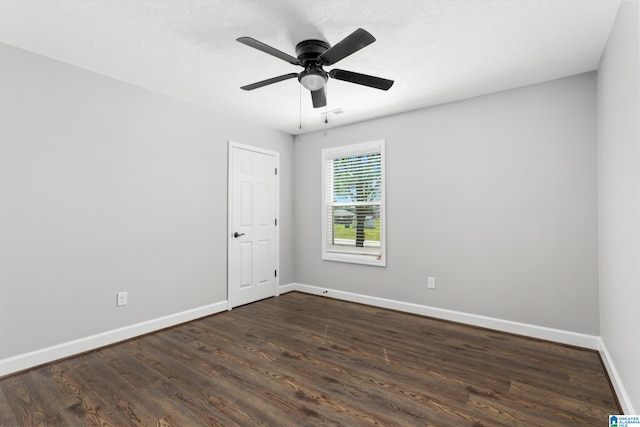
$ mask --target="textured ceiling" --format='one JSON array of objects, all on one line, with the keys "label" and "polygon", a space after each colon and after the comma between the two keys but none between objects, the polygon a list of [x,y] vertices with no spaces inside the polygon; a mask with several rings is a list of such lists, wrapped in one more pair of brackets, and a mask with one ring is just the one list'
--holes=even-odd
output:
[{"label": "textured ceiling", "polygon": [[[0,0],[0,41],[89,70],[223,112],[241,116],[291,134],[299,134],[585,72],[596,69],[621,0],[327,0]],[[320,38],[334,44],[360,26],[376,36],[376,42],[338,63],[335,67],[396,80],[394,86],[387,92],[331,79],[328,84],[328,124],[324,123],[325,108],[313,110],[309,94],[293,79],[249,92],[239,90],[240,86],[302,69],[234,41],[237,37],[250,36],[294,56],[296,44],[303,39]]]}]

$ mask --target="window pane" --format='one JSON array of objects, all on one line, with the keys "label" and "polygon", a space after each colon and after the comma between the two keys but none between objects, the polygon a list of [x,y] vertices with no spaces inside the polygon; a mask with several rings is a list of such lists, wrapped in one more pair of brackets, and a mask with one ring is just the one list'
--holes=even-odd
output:
[{"label": "window pane", "polygon": [[340,246],[370,248],[380,248],[380,205],[358,205],[354,206],[331,206],[332,229],[332,233],[330,245],[335,246]]},{"label": "window pane", "polygon": [[380,153],[372,153],[332,159],[333,201],[341,203],[348,202],[368,202],[381,200],[381,158]]}]

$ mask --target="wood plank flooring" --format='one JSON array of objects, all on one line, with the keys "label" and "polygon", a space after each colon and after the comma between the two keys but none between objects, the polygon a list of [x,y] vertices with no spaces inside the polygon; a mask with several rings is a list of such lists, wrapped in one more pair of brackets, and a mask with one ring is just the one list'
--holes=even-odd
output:
[{"label": "wood plank flooring", "polygon": [[151,426],[528,426],[598,426],[607,423],[608,415],[621,412],[597,352],[458,324],[295,292],[248,305],[0,380],[0,425],[5,426]]}]

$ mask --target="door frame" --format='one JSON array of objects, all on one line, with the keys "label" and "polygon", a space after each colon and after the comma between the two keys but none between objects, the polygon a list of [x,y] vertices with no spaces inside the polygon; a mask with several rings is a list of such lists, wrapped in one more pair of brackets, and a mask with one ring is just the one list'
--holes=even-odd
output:
[{"label": "door frame", "polygon": [[231,291],[231,276],[232,262],[233,226],[232,222],[233,214],[233,153],[234,149],[240,149],[259,153],[272,156],[274,157],[277,171],[275,184],[276,188],[276,210],[275,214],[277,220],[275,242],[275,268],[278,273],[275,277],[275,285],[274,296],[279,296],[280,271],[279,264],[280,228],[280,153],[276,151],[239,143],[229,140],[228,145],[227,163],[228,175],[227,223],[227,296],[228,310],[232,310]]}]

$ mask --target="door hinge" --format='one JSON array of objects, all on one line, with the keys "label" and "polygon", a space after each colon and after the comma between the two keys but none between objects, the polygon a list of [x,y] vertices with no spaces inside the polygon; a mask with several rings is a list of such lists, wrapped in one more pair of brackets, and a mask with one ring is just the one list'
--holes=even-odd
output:
[{"label": "door hinge", "polygon": [[274,276],[277,277],[277,270],[274,271]]},{"label": "door hinge", "polygon": [[275,175],[277,175],[278,171],[277,167],[276,169],[275,167]]},{"label": "door hinge", "polygon": [[274,225],[277,226],[277,217],[274,221]]}]

